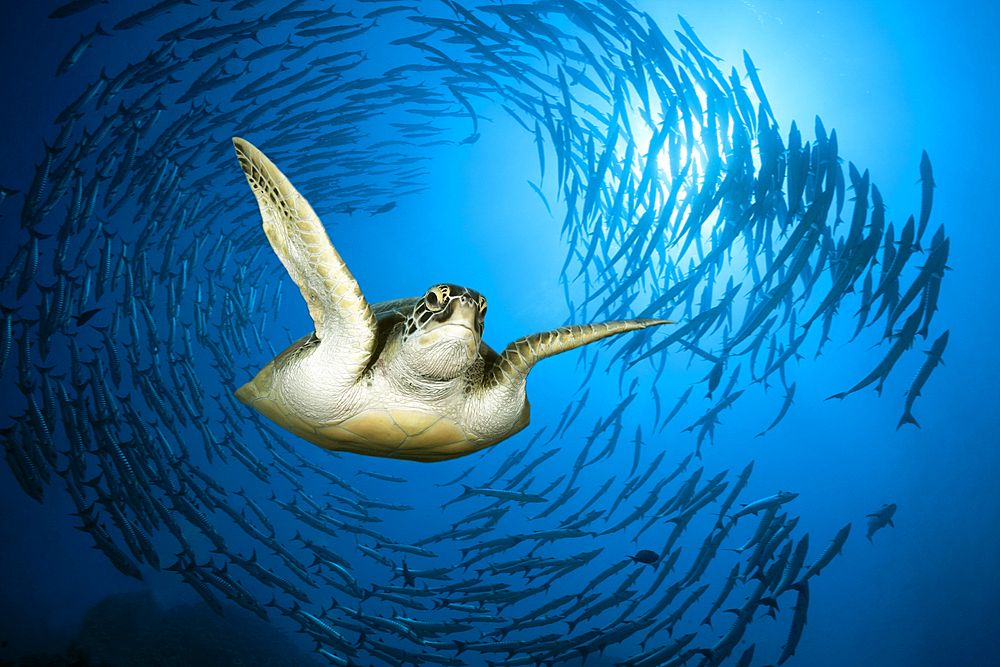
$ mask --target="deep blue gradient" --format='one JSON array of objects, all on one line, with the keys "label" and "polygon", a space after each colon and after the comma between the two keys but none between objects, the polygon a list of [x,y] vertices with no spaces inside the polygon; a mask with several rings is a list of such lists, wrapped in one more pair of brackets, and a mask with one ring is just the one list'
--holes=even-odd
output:
[{"label": "deep blue gradient", "polygon": [[[682,479],[704,464],[705,479],[728,468],[732,479],[753,459],[754,471],[741,503],[785,490],[800,493],[788,510],[800,519],[796,534],[809,533],[814,558],[846,522],[854,527],[842,554],[811,584],[808,622],[792,664],[819,667],[850,664],[891,666],[992,664],[1000,594],[1000,411],[996,248],[999,75],[994,64],[1000,33],[1000,8],[995,2],[649,0],[637,3],[671,36],[681,13],[722,64],[743,71],[743,49],[752,56],[783,137],[794,119],[808,141],[817,116],[838,135],[840,158],[870,171],[898,228],[921,204],[918,166],[926,149],[937,186],[927,239],[943,223],[953,243],[932,334],[901,359],[879,397],[870,386],[840,401],[824,399],[853,385],[886,354],[877,336],[845,345],[855,331],[854,312],[839,312],[833,338],[816,357],[817,340],[810,338],[801,361],[788,363],[789,381],[798,383],[793,407],[771,432],[755,438],[776,416],[785,391],[776,381],[766,394],[757,388],[721,415],[721,424]],[[563,209],[548,189],[553,218],[525,181],[538,182],[537,153],[531,137],[497,106],[483,103],[476,144],[441,146],[425,164],[427,189],[380,215],[337,213],[334,201],[298,182],[371,302],[420,294],[437,281],[470,286],[490,299],[485,338],[496,350],[519,336],[560,326],[570,317],[558,277],[568,249],[559,231]],[[31,653],[59,650],[77,634],[84,612],[110,594],[151,590],[159,605],[201,602],[174,573],[143,568],[143,582],[122,576],[81,531],[59,477],[46,491],[44,505],[31,501],[5,465],[0,465],[0,639],[0,662]],[[94,47],[66,76],[52,78],[65,52],[106,11],[105,30],[130,12],[105,6],[65,20],[46,19],[58,2],[11,4],[0,23],[0,64],[4,73],[0,185],[25,191],[54,132],[53,119],[103,65],[110,74],[147,55],[158,32],[139,27],[116,35],[114,49]],[[382,502],[410,504],[412,512],[386,514],[376,529],[410,543],[449,527],[473,506],[440,507],[458,495],[457,486],[436,487],[475,465],[481,483],[545,425],[552,431],[589,370],[571,353],[543,361],[531,374],[532,425],[513,439],[478,456],[430,466],[350,456],[330,460],[335,473]],[[278,351],[313,328],[297,290],[266,246],[253,272],[270,296],[280,284],[281,310],[253,316]],[[606,374],[611,348],[602,348],[587,410],[561,444],[562,455],[538,469],[532,492],[567,473],[594,422],[620,401],[617,364]],[[653,371],[636,367],[641,389],[614,457],[581,473],[573,505],[580,506],[613,474],[618,478],[612,501],[631,468],[634,424],[651,422],[654,408],[648,391]],[[700,383],[691,396],[697,404],[660,434],[646,433],[643,466],[664,450],[663,476],[694,449],[694,436],[680,431],[710,407]],[[564,556],[603,547],[607,564],[641,548],[659,549],[665,528],[633,543],[631,531],[556,546],[547,554]],[[931,343],[946,328],[950,344],[913,409],[920,426],[897,427],[906,392]],[[672,346],[666,372],[657,384],[665,412],[707,369]],[[751,627],[758,645],[753,665],[769,665],[779,654],[792,613],[790,592],[776,621],[759,617]],[[256,207],[227,145],[221,181],[242,194],[238,223],[260,230]],[[212,474],[228,489],[245,488],[263,505],[271,490],[237,465],[212,467]],[[14,197],[0,205],[0,262],[7,262],[22,239]],[[17,342],[2,378],[3,426],[24,409],[13,380]],[[865,540],[866,516],[887,502],[898,504],[894,525]],[[521,531],[556,528],[530,506],[510,511]],[[729,559],[707,571],[710,601],[732,565]],[[235,374],[241,384],[271,357],[254,353]],[[362,573],[374,565],[346,539],[339,546]],[[467,116],[437,120],[459,139],[470,131]],[[412,568],[457,565],[457,552],[439,559],[409,559]],[[575,571],[552,597],[585,587],[588,576]],[[356,474],[360,470],[400,476],[408,481],[399,485]],[[269,505],[284,532],[294,533],[294,519]],[[704,531],[684,536],[687,556],[699,549]],[[311,460],[324,460],[307,442],[287,438]],[[236,128],[250,141],[269,136],[268,128]],[[28,292],[24,317],[32,317],[39,293]],[[211,400],[205,418],[221,424],[220,408]],[[645,489],[614,516],[617,521],[645,496]],[[4,307],[18,305],[11,287],[0,295]],[[228,143],[231,128],[221,127],[211,140]],[[278,496],[287,499],[291,487],[277,476]],[[48,364],[65,363],[66,351],[54,350]],[[226,600],[227,619],[242,619],[240,611]],[[719,612],[713,637],[731,621]],[[222,384],[205,387],[208,396],[227,390]],[[613,646],[604,659],[628,655]],[[639,591],[653,580],[643,572]],[[554,159],[544,178],[554,180]],[[87,343],[101,345],[96,330]],[[330,594],[313,600],[329,606]],[[163,547],[164,566],[174,561]]]}]

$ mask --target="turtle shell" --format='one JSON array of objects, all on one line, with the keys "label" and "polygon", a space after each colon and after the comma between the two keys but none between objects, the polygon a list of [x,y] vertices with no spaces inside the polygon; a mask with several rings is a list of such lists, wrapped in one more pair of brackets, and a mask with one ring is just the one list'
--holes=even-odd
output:
[{"label": "turtle shell", "polygon": [[[520,417],[501,437],[479,437],[471,433],[453,418],[428,409],[420,409],[410,406],[364,408],[340,421],[315,424],[289,408],[274,389],[274,370],[284,367],[312,350],[321,341],[312,333],[295,342],[262,369],[255,378],[239,389],[235,395],[241,402],[254,408],[277,425],[324,449],[374,456],[428,462],[441,461],[464,456],[497,443],[519,431],[528,424],[530,408],[526,399]],[[360,381],[361,386],[384,351],[387,341],[402,334],[407,328],[414,306],[423,297],[411,297],[370,305],[378,326],[376,345],[369,364]],[[481,343],[478,356],[486,363],[494,363],[500,356],[485,343]]]}]

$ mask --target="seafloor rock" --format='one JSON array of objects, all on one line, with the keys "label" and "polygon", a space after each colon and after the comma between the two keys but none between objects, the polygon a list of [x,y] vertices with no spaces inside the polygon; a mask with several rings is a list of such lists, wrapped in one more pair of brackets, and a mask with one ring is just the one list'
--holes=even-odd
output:
[{"label": "seafloor rock", "polygon": [[149,591],[110,596],[94,605],[84,616],[79,635],[64,656],[53,656],[54,662],[31,663],[20,661],[18,665],[76,665],[92,667],[133,667],[140,664],[161,667],[239,666],[270,667],[311,667],[321,664],[295,646],[283,631],[233,607],[227,607],[225,620],[219,617],[203,604],[188,604],[165,609],[159,606]]},{"label": "seafloor rock", "polygon": [[23,657],[10,661],[0,660],[0,667],[107,667],[97,663],[91,662],[88,657],[74,650],[69,650],[61,654],[37,654]]}]

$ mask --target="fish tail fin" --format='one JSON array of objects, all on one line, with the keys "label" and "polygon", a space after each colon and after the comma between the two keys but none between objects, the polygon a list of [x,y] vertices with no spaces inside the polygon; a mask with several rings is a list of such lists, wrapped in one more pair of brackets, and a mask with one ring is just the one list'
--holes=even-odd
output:
[{"label": "fish tail fin", "polygon": [[911,423],[920,428],[919,424],[910,411],[905,411],[900,420],[897,426],[897,430],[905,424]]}]

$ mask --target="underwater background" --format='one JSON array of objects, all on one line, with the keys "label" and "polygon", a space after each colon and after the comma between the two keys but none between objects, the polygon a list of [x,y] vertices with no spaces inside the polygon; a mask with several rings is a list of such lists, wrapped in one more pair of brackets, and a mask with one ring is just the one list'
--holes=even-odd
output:
[{"label": "underwater background", "polygon": [[[288,1],[76,2],[13,3],[0,24],[3,99],[0,384],[6,466],[0,466],[0,664],[43,653],[92,664],[577,664],[928,665],[991,664],[1000,584],[1000,455],[995,244],[996,52],[1000,10],[991,2],[573,2],[505,3]],[[493,347],[568,323],[657,315],[677,322],[543,360],[527,380],[533,422],[515,437],[469,457],[431,465],[325,452],[283,431],[230,396],[278,352],[313,329],[307,310],[262,233],[260,215],[231,147],[233,135],[258,145],[310,202],[371,303],[420,294],[439,281],[472,287],[490,300],[484,338]],[[893,524],[873,532],[869,515],[894,504]],[[483,490],[542,495],[544,504],[493,496]],[[756,500],[761,511],[733,517]]]}]

